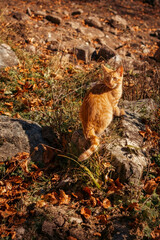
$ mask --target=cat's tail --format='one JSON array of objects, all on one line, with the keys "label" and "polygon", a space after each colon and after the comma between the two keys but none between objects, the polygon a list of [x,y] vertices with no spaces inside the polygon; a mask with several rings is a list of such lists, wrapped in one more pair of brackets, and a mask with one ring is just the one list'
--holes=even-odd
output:
[{"label": "cat's tail", "polygon": [[78,159],[79,161],[83,161],[89,158],[98,148],[100,142],[99,137],[98,138],[95,134],[94,136],[91,136],[90,139],[91,145],[89,149],[85,151],[80,155]]}]

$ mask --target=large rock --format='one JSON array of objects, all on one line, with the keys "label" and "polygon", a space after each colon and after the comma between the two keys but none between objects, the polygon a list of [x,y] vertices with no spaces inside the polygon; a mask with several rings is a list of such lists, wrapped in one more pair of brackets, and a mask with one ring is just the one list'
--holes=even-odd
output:
[{"label": "large rock", "polygon": [[19,62],[19,61],[16,55],[9,45],[5,44],[1,44],[0,47],[0,69],[5,67],[9,67],[14,66],[20,63]]},{"label": "large rock", "polygon": [[[151,116],[154,117],[154,113],[156,109],[156,105],[152,99],[143,99],[145,100],[133,101],[123,101],[123,105],[126,112],[126,114],[123,118],[119,119],[114,119],[108,129],[107,133],[104,133],[102,137],[103,138],[103,146],[100,146],[100,155],[106,153],[104,152],[109,152],[111,156],[111,163],[115,168],[115,177],[119,177],[122,182],[126,182],[134,184],[138,184],[142,176],[144,168],[146,168],[148,163],[147,153],[148,149],[144,147],[143,138],[138,132],[145,129],[145,126],[141,119],[147,118]],[[81,151],[88,148],[88,143],[85,139],[81,131],[74,131],[72,138],[72,142],[77,145]],[[109,139],[109,143],[108,141],[104,139]]]},{"label": "large rock", "polygon": [[35,160],[42,161],[42,149],[41,149],[39,144],[49,144],[43,139],[42,134],[42,128],[38,124],[31,121],[25,121],[20,119],[16,119],[10,118],[6,116],[0,116],[0,161],[5,161],[6,159],[11,157],[15,155],[19,152],[24,152],[33,153],[35,147],[39,146],[39,151],[36,151],[34,155],[32,156],[34,161]]}]

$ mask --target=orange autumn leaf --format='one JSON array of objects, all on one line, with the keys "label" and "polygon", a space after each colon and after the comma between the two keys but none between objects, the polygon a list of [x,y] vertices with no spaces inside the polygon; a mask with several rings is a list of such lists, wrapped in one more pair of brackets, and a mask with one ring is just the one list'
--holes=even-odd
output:
[{"label": "orange autumn leaf", "polygon": [[8,179],[13,183],[19,184],[23,182],[23,179],[19,176],[12,176]]},{"label": "orange autumn leaf", "polygon": [[84,198],[84,197],[82,193],[80,192],[75,192],[77,193],[72,193],[72,196],[79,200],[85,199]]},{"label": "orange autumn leaf", "polygon": [[59,205],[66,204],[64,205],[68,205],[71,199],[71,197],[69,195],[65,194],[66,193],[62,190],[59,190],[60,193],[59,198]]},{"label": "orange autumn leaf", "polygon": [[154,179],[156,182],[160,182],[160,176],[159,176]]},{"label": "orange autumn leaf", "polygon": [[24,160],[20,163],[20,165],[22,169],[25,173],[29,173],[28,166],[28,159]]},{"label": "orange autumn leaf", "polygon": [[93,207],[95,207],[97,204],[96,198],[92,196],[91,195],[90,201],[90,205]]},{"label": "orange autumn leaf", "polygon": [[3,203],[7,202],[7,199],[5,198],[0,197],[0,205],[5,204]]},{"label": "orange autumn leaf", "polygon": [[100,215],[96,217],[100,222],[102,224],[106,225],[108,221],[107,222],[108,216],[109,215]]},{"label": "orange autumn leaf", "polygon": [[93,193],[92,190],[88,187],[84,187],[83,190],[86,194],[87,192],[87,194],[90,198]]},{"label": "orange autumn leaf", "polygon": [[109,199],[105,198],[103,201],[102,206],[106,209],[110,207],[111,207],[111,203]]},{"label": "orange autumn leaf", "polygon": [[134,209],[135,210],[139,210],[139,204],[136,202],[130,204],[129,205],[126,210],[131,211]]},{"label": "orange autumn leaf", "polygon": [[154,179],[152,179],[150,180],[145,183],[144,189],[147,194],[152,194],[153,192],[156,188],[158,184],[159,183],[156,183]]},{"label": "orange autumn leaf", "polygon": [[54,174],[51,180],[55,182],[59,180],[60,180],[60,176],[58,174]]},{"label": "orange autumn leaf", "polygon": [[7,209],[4,211],[0,210],[0,215],[4,218],[8,218],[8,217],[16,214],[16,210],[15,209],[13,210],[7,210]]},{"label": "orange autumn leaf", "polygon": [[96,236],[101,237],[101,233],[97,232],[96,232],[92,235]]},{"label": "orange autumn leaf", "polygon": [[123,188],[123,184],[119,181],[119,179],[118,177],[115,181],[115,183],[118,189],[121,190]]},{"label": "orange autumn leaf", "polygon": [[87,208],[83,207],[82,207],[81,211],[81,215],[83,215],[86,219],[90,218],[91,214],[91,210]]},{"label": "orange autumn leaf", "polygon": [[145,131],[139,131],[139,133],[144,139],[146,132]]},{"label": "orange autumn leaf", "polygon": [[68,239],[66,240],[76,240],[78,239],[71,236],[70,236],[66,238]]},{"label": "orange autumn leaf", "polygon": [[44,199],[47,201],[48,201],[52,204],[54,205],[58,203],[58,196],[56,192],[51,192],[53,193],[49,193],[41,197]]},{"label": "orange autumn leaf", "polygon": [[156,228],[155,230],[151,232],[151,235],[152,239],[157,240],[159,240],[160,238],[160,229],[158,229]]},{"label": "orange autumn leaf", "polygon": [[17,118],[20,119],[21,117],[19,113],[16,113],[13,117],[13,118]]}]

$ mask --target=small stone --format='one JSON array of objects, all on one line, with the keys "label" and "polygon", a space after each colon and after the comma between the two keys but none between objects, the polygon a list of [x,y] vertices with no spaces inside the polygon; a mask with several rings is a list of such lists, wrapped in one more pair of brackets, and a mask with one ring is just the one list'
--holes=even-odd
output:
[{"label": "small stone", "polygon": [[59,43],[55,41],[54,43],[52,40],[52,43],[48,45],[47,49],[52,51],[55,52],[53,51],[58,51],[59,44],[57,44]]},{"label": "small stone", "polygon": [[101,38],[105,36],[105,35],[101,30],[94,28],[90,27],[86,28],[88,27],[82,27],[78,28],[78,30],[79,31],[87,37],[91,39]]},{"label": "small stone", "polygon": [[25,231],[24,227],[21,226],[17,228],[16,232],[21,235],[24,235]]},{"label": "small stone", "polygon": [[54,221],[57,226],[62,227],[63,226],[65,221],[62,215],[58,215],[60,216],[56,218],[55,219]]},{"label": "small stone", "polygon": [[26,50],[31,53],[35,53],[36,51],[36,49],[34,45],[29,44],[28,46],[27,44]]},{"label": "small stone", "polygon": [[79,224],[83,222],[84,221],[80,218],[76,217],[72,217],[69,219],[72,224],[73,222],[77,224]]},{"label": "small stone", "polygon": [[16,55],[9,45],[5,44],[1,44],[0,47],[0,69],[5,67],[9,67],[14,66],[20,63],[19,62],[19,61]]},{"label": "small stone", "polygon": [[85,239],[85,235],[84,231],[81,226],[77,226],[76,228],[71,228],[69,231],[70,235],[78,240],[80,240]]},{"label": "small stone", "polygon": [[62,19],[60,17],[52,14],[53,15],[48,15],[47,14],[46,19],[51,22],[59,25],[60,23],[61,25]]},{"label": "small stone", "polygon": [[44,222],[42,226],[42,232],[49,235],[51,238],[53,235],[53,231],[54,233],[53,229],[57,226],[51,222],[45,221]]},{"label": "small stone", "polygon": [[85,24],[87,24],[89,26],[97,28],[102,30],[102,28],[103,30],[102,25],[98,18],[94,17],[90,17],[86,19],[85,20]]},{"label": "small stone", "polygon": [[115,56],[109,59],[109,61],[107,61],[107,65],[108,63],[112,68],[116,68],[121,65],[122,65],[122,57],[121,59],[120,55],[116,54]]},{"label": "small stone", "polygon": [[83,12],[83,10],[81,9],[76,9],[78,10],[74,10],[71,14],[73,16],[77,15],[81,15]]},{"label": "small stone", "polygon": [[21,20],[23,20],[24,21],[29,19],[29,17],[27,16],[28,15],[20,12],[13,12],[12,14],[13,18],[14,18],[20,21]]},{"label": "small stone", "polygon": [[80,23],[78,22],[72,21],[70,21],[65,24],[67,25],[74,29],[78,29],[80,27]]},{"label": "small stone", "polygon": [[34,15],[37,16],[41,16],[46,17],[46,12],[42,11],[38,11],[34,12]]},{"label": "small stone", "polygon": [[114,15],[116,16],[113,16],[109,22],[110,23],[112,27],[117,28],[124,30],[127,28],[127,21],[125,19],[118,15]]}]

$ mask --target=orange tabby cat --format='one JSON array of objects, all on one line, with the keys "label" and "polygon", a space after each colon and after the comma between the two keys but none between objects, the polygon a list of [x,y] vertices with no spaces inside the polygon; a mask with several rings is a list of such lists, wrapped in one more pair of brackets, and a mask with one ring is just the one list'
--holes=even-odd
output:
[{"label": "orange tabby cat", "polygon": [[101,83],[97,84],[89,91],[85,97],[82,105],[80,111],[80,118],[82,122],[84,135],[87,140],[90,140],[91,144],[90,148],[80,155],[78,160],[83,161],[90,157],[97,149],[99,145],[99,139],[98,135],[102,134],[107,127],[111,122],[113,118],[113,115],[118,116],[124,115],[125,113],[123,109],[119,109],[117,105],[122,95],[123,70],[122,66],[115,71],[107,68],[106,66],[102,65],[102,67],[104,74],[104,78]]}]

